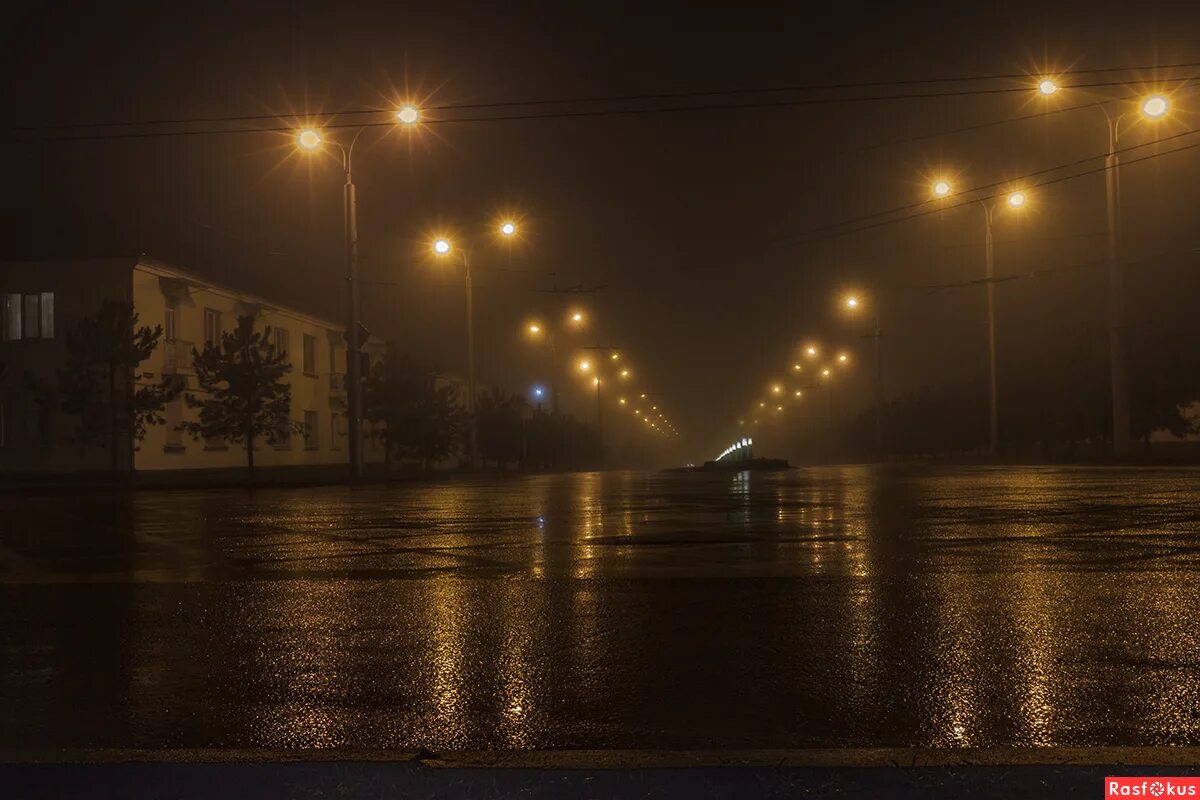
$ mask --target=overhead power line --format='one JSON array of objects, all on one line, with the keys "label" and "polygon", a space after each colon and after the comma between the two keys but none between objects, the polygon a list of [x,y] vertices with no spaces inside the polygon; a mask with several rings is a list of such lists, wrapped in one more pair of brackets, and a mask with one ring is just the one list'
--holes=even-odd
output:
[{"label": "overhead power line", "polygon": [[[922,217],[982,201],[996,199],[1004,196],[1007,192],[996,192],[991,194],[968,198],[949,204],[944,200],[940,206],[919,211],[905,216],[882,220],[872,223],[848,229],[836,231],[797,243],[806,244],[827,239],[833,239]],[[1060,183],[1093,174],[1103,173],[1108,167],[1102,166],[1029,184],[1022,184],[1022,189],[1035,189]],[[1123,167],[1194,149],[1200,146],[1200,142],[1194,142],[1162,152],[1150,154],[1121,161]],[[1094,157],[1078,162],[1038,171],[1027,176],[1021,176],[1002,183],[1019,183],[1028,177],[1064,169],[1076,164],[1097,159]],[[1200,132],[1193,130],[1170,138],[1175,140],[1181,136],[1193,135]],[[926,205],[927,201],[908,207],[915,208]],[[974,189],[962,194],[972,193],[980,189]],[[987,188],[1002,184],[990,184]]]},{"label": "overhead power line", "polygon": [[[817,91],[835,91],[990,81],[1010,79],[1031,79],[1027,73],[1001,74],[850,83],[836,83],[684,92],[534,99],[528,100],[432,105],[421,108],[423,114],[474,110],[659,101],[677,101]],[[607,108],[495,116],[435,118],[425,120],[423,124],[477,121],[504,121],[518,119],[538,119],[705,110],[759,108],[948,97],[1029,92],[1029,86],[1017,86],[887,94],[799,98],[773,101],[611,109]],[[64,123],[14,127],[9,130],[31,133],[52,131],[175,125],[209,125],[219,123],[275,121],[283,118],[302,119],[311,124],[314,120],[342,117],[394,113],[394,108],[373,107],[311,111],[295,114],[230,115],[142,120],[107,121],[88,123]],[[1156,66],[1117,67],[1059,71],[1054,77],[1115,72],[1136,72],[1200,67],[1200,61]],[[1060,86],[1063,90],[1097,88],[1127,85],[1129,81],[1099,81]],[[256,127],[201,131],[207,133],[273,132],[278,127]],[[323,127],[355,127],[396,124],[389,120],[385,122],[355,122]],[[1157,84],[1187,82],[1191,77],[1155,78]],[[189,132],[172,132],[186,136]]]},{"label": "overhead power line", "polygon": [[[921,201],[875,212],[811,229],[800,236],[775,241],[790,241],[809,235],[830,232],[847,225],[853,225],[928,206],[937,205],[939,210],[946,207],[947,198],[934,197]],[[1003,186],[1015,186],[1026,180],[1106,158],[1108,153],[1104,152],[1073,161],[1041,169],[1013,178],[981,185],[954,192],[953,196],[956,200],[983,191]],[[1197,130],[1193,129],[1146,142],[1115,149],[1114,154],[1119,155],[1196,134]],[[966,200],[972,203],[979,198]]]}]

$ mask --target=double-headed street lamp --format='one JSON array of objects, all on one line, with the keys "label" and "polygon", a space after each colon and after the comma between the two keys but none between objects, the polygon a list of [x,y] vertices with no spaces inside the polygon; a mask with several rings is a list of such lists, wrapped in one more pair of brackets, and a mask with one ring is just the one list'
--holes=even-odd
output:
[{"label": "double-headed street lamp", "polygon": [[[460,248],[465,279],[466,307],[466,322],[468,353],[468,380],[467,407],[469,422],[470,465],[472,470],[478,469],[479,461],[474,336],[473,315],[473,291],[470,250],[466,248]],[[444,257],[449,255],[456,249],[448,238],[437,238],[432,247],[435,254]],[[500,224],[498,229],[501,236],[510,237],[516,235],[517,227],[513,221],[505,221]]]},{"label": "double-headed street lamp", "polygon": [[[1126,322],[1123,282],[1123,270],[1120,260],[1120,200],[1118,143],[1122,121],[1130,115],[1128,110],[1114,117],[1107,108],[1105,100],[1095,104],[1104,113],[1108,131],[1108,147],[1105,163],[1108,251],[1107,255],[1111,401],[1113,455],[1126,456],[1132,451]],[[1163,94],[1152,94],[1139,101],[1138,112],[1143,119],[1154,121],[1164,118],[1170,111],[1170,99]],[[1038,84],[1038,92],[1045,97],[1059,92],[1057,82],[1047,77]]]},{"label": "double-headed street lamp", "polygon": [[[989,400],[989,438],[988,453],[994,458],[999,452],[998,396],[996,341],[995,278],[993,227],[993,212],[998,202],[979,201],[984,213],[985,232],[986,285],[988,350]],[[1027,205],[1028,197],[1024,191],[1016,190],[1004,196],[1002,205],[1012,211],[1019,211]],[[940,180],[933,185],[933,192],[936,198],[945,198],[953,192],[948,181]]]},{"label": "double-headed street lamp", "polygon": [[[550,390],[552,394],[553,411],[556,417],[559,413],[559,404],[557,332],[549,326],[536,320],[528,323],[525,330],[529,337],[535,340],[544,340],[548,343],[550,350]],[[569,312],[567,316],[566,328],[572,330],[582,330],[586,324],[586,315],[580,310],[576,309]],[[509,228],[515,233],[515,226],[511,223],[504,223],[500,229],[502,234],[511,235],[505,234],[505,230]]]},{"label": "double-headed street lamp", "polygon": [[[345,180],[343,196],[346,256],[346,278],[348,289],[347,328],[347,393],[350,479],[355,481],[361,478],[363,471],[362,437],[363,393],[359,335],[361,324],[361,303],[358,274],[358,246],[356,192],[352,172],[354,146],[367,127],[358,127],[347,148],[332,140],[328,142],[341,152]],[[318,129],[306,128],[296,134],[296,146],[303,151],[313,153],[319,151],[326,141]],[[420,110],[412,105],[404,105],[395,112],[397,124],[407,127],[415,126],[420,120]]]}]

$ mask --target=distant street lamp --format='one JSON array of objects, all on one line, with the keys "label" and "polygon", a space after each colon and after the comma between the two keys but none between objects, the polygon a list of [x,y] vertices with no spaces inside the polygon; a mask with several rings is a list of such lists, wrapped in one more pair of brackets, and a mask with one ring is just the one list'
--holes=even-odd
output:
[{"label": "distant street lamp", "polygon": [[[1112,447],[1114,456],[1126,456],[1132,453],[1130,398],[1128,370],[1128,348],[1126,338],[1126,318],[1123,283],[1123,268],[1120,262],[1120,212],[1119,159],[1117,152],[1121,122],[1128,116],[1129,110],[1113,117],[1103,101],[1096,104],[1105,116],[1108,132],[1108,149],[1105,162],[1107,227],[1108,239],[1108,300],[1112,434]],[[1138,109],[1144,119],[1154,121],[1162,119],[1170,112],[1170,99],[1163,94],[1152,94],[1142,99]]]},{"label": "distant street lamp", "polygon": [[[348,285],[347,332],[347,401],[349,445],[348,449],[350,481],[358,481],[363,474],[362,431],[363,401],[362,371],[360,357],[361,302],[358,272],[358,242],[356,193],[352,171],[354,146],[366,128],[358,127],[348,148],[331,141],[341,152],[345,181],[343,194],[346,247],[346,280]],[[304,152],[314,153],[321,149],[325,141],[320,131],[312,128],[300,130],[296,137],[296,146]],[[396,118],[402,126],[414,126],[419,121],[419,112],[415,106],[407,105],[397,111]]]},{"label": "distant street lamp", "polygon": [[[470,463],[472,471],[477,469],[479,464],[475,357],[473,311],[473,288],[471,266],[471,254],[469,249],[461,248],[465,280],[468,357],[468,389],[467,408],[469,417],[470,449]],[[432,250],[439,256],[448,256],[454,248],[449,239],[439,238],[433,243]],[[507,222],[500,226],[500,235],[507,237],[513,236],[517,231],[515,223]],[[531,333],[536,334],[541,330],[537,324],[531,324],[529,329]]]},{"label": "distant street lamp", "polygon": [[[875,297],[870,297],[874,321],[874,331],[870,336],[874,339],[875,347],[875,447],[877,456],[883,457],[883,449],[882,418],[884,401],[882,373],[881,319],[879,298]],[[851,313],[856,313],[861,309],[862,301],[858,295],[851,294],[844,299],[845,306]],[[839,360],[843,363],[849,358],[844,353],[839,356]],[[950,190],[947,184],[946,194]]]}]

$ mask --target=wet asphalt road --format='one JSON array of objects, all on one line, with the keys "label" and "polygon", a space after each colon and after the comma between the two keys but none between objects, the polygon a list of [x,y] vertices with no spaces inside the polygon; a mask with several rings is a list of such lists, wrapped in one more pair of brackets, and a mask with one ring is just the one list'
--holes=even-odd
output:
[{"label": "wet asphalt road", "polygon": [[0,545],[0,748],[339,748],[461,750],[545,748],[972,747],[1200,744],[1200,471],[1194,469],[846,467],[736,476],[626,473],[541,476],[373,487],[4,496]]}]

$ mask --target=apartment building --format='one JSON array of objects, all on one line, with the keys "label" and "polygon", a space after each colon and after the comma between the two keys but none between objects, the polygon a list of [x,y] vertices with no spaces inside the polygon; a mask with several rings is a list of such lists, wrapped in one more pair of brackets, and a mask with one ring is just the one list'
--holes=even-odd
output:
[{"label": "apartment building", "polygon": [[[189,389],[196,390],[192,354],[234,327],[241,316],[252,316],[258,329],[270,328],[273,345],[290,357],[291,414],[304,431],[280,441],[256,443],[255,466],[270,467],[336,465],[347,461],[346,356],[342,325],[204,279],[178,267],[145,257],[129,259],[0,263],[0,471],[19,472],[101,471],[112,468],[111,447],[83,443],[77,433],[79,420],[63,415],[54,388],[67,362],[66,334],[84,318],[97,312],[106,299],[132,304],[141,325],[161,325],[164,333],[159,345],[131,379],[136,382],[157,382],[170,375]],[[165,408],[166,424],[150,427],[141,441],[121,444],[118,469],[144,471],[241,469],[247,460],[243,443],[195,440],[178,426],[195,415],[182,395]],[[382,461],[382,450],[368,437],[363,451],[367,461]],[[380,355],[380,342],[371,341],[366,349],[375,356]]]}]

